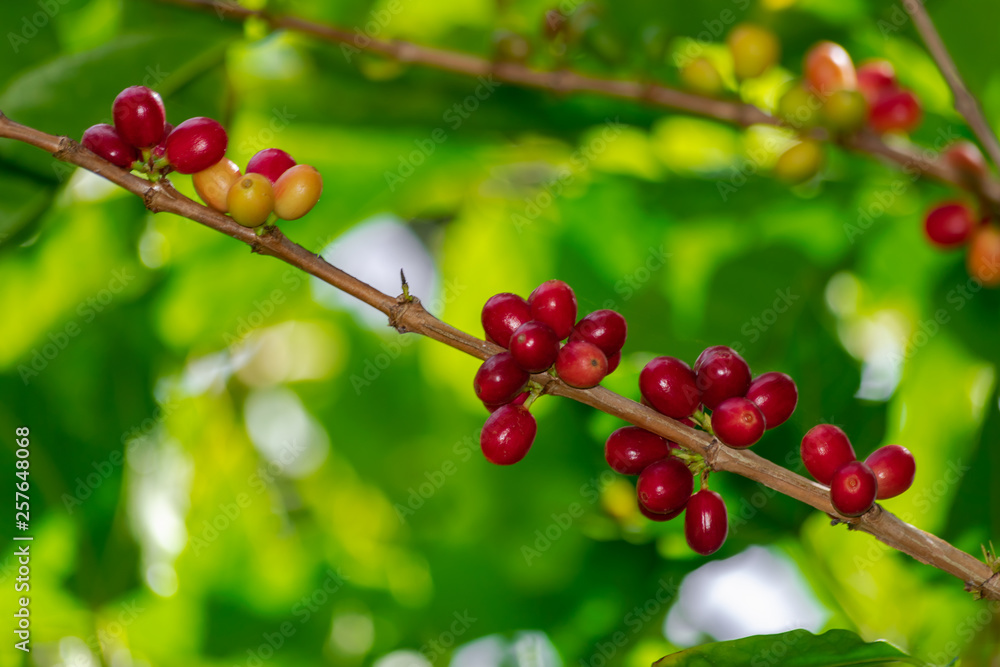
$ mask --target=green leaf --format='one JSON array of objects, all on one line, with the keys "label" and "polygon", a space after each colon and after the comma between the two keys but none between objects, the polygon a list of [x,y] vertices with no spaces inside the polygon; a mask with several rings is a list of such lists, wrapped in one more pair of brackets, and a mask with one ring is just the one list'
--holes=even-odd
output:
[{"label": "green leaf", "polygon": [[866,642],[853,632],[842,630],[831,630],[818,636],[802,629],[780,634],[754,636],[732,641],[710,643],[667,656],[655,663],[654,667],[697,667],[713,665],[748,665],[752,667],[837,667],[851,665],[873,665],[895,662],[903,662],[920,666],[926,663],[906,654],[896,647],[884,641]]}]

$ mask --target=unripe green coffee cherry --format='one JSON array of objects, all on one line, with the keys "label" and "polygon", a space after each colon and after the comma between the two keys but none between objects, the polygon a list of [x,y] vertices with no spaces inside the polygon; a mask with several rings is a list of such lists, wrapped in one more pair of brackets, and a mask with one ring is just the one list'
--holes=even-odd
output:
[{"label": "unripe green coffee cherry", "polygon": [[774,166],[774,173],[777,178],[790,185],[800,184],[810,179],[817,174],[823,163],[823,155],[821,143],[810,140],[804,140],[789,149],[779,157]]},{"label": "unripe green coffee cherry", "polygon": [[723,88],[723,81],[721,75],[711,61],[703,57],[692,59],[680,69],[680,78],[688,88],[696,92],[707,95],[715,95],[721,92]]},{"label": "unripe green coffee cherry", "polygon": [[733,58],[734,71],[738,79],[754,78],[762,74],[777,62],[780,54],[780,45],[775,35],[770,31],[755,25],[746,23],[736,26],[727,37],[727,45]]},{"label": "unripe green coffee cherry", "polygon": [[822,110],[823,124],[833,132],[842,133],[850,133],[859,129],[866,123],[868,115],[868,107],[863,94],[857,91],[839,90],[834,92],[824,101]]},{"label": "unripe green coffee cherry", "polygon": [[778,116],[784,120],[793,128],[799,130],[808,129],[817,125],[820,119],[819,113],[822,107],[820,100],[800,83],[798,83],[787,90],[780,99],[777,110]]},{"label": "unripe green coffee cherry", "polygon": [[246,227],[254,228],[264,224],[274,208],[274,189],[270,182],[265,176],[255,173],[250,173],[237,180],[229,190],[227,202],[230,215],[238,223]]}]

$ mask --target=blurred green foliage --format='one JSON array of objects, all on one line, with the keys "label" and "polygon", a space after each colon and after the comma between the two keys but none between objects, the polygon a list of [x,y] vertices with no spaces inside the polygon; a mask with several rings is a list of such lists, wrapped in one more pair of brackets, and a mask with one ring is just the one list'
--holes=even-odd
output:
[{"label": "blurred green foliage", "polygon": [[[679,522],[653,525],[638,516],[630,481],[607,474],[601,446],[617,420],[565,400],[538,401],[539,438],[527,460],[507,470],[491,466],[475,450],[485,413],[470,389],[476,361],[428,340],[409,340],[317,301],[308,277],[182,218],[149,214],[137,199],[64,167],[33,147],[0,141],[0,301],[4,306],[0,360],[0,434],[11,463],[15,426],[31,427],[33,653],[26,659],[6,641],[0,648],[2,664],[69,665],[87,655],[113,665],[361,665],[397,649],[419,650],[446,665],[451,644],[437,654],[433,642],[542,631],[567,664],[597,665],[598,646],[624,630],[629,640],[609,664],[646,665],[676,649],[662,633],[667,605],[634,629],[626,619],[666,581],[678,581],[705,562],[685,548]],[[860,156],[831,150],[822,178],[790,190],[765,175],[775,155],[749,162],[770,139],[788,140],[770,128],[744,130],[593,96],[562,96],[501,85],[465,115],[448,114],[480,85],[472,79],[345,53],[338,46],[150,1],[62,0],[0,5],[0,21],[10,47],[0,59],[0,109],[15,120],[70,137],[109,117],[112,98],[124,87],[143,82],[162,92],[171,122],[198,115],[217,117],[230,129],[230,157],[242,165],[258,149],[276,145],[322,171],[327,189],[315,212],[283,229],[314,252],[378,214],[397,215],[424,241],[439,274],[438,315],[477,334],[481,304],[497,291],[528,292],[554,276],[574,285],[583,311],[612,306],[625,314],[631,329],[622,366],[604,385],[636,399],[638,371],[654,353],[692,359],[709,344],[737,345],[756,372],[776,369],[794,375],[802,396],[795,416],[754,448],[763,456],[796,467],[800,435],[820,420],[843,425],[861,456],[890,441],[906,445],[919,460],[915,486],[887,508],[973,553],[1000,530],[997,368],[1000,292],[972,291],[959,253],[937,253],[921,239],[920,219],[929,203],[959,194]],[[719,43],[732,21],[752,20],[779,33],[782,66],[739,92],[767,108],[818,39],[840,40],[856,58],[888,57],[925,103],[928,118],[914,139],[931,147],[967,133],[936,70],[894,3],[826,0],[587,3],[589,37],[562,56],[550,53],[540,37],[545,1],[285,0],[267,7],[378,34],[487,55],[497,27],[522,32],[534,43],[533,65],[677,82],[672,56],[707,36]],[[889,641],[940,665],[958,654],[985,665],[999,622],[953,578],[847,531],[793,500],[767,495],[748,479],[716,475],[735,522],[719,559],[765,544],[795,563],[834,627]],[[960,67],[992,119],[1000,117],[998,5],[958,0],[931,9]],[[14,613],[12,546],[0,550],[0,616]],[[296,469],[279,458],[305,442],[312,460]],[[564,529],[557,522],[576,503],[583,513]],[[704,45],[709,57],[725,61],[717,45]],[[173,182],[193,197],[189,177]],[[538,540],[555,524],[558,539]]]}]

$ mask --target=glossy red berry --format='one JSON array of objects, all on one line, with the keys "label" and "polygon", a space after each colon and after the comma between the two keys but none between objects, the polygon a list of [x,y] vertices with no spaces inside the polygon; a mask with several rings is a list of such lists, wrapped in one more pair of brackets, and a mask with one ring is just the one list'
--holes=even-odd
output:
[{"label": "glossy red berry", "polygon": [[966,259],[966,265],[969,275],[988,287],[1000,286],[1000,231],[992,224],[980,225],[975,231],[970,242]]},{"label": "glossy red berry", "polygon": [[524,389],[529,379],[529,374],[520,368],[513,359],[509,352],[504,352],[491,357],[482,364],[476,373],[473,384],[476,395],[485,404],[501,404],[510,402]]},{"label": "glossy red berry", "polygon": [[510,465],[521,461],[532,446],[537,430],[536,420],[523,405],[503,405],[487,418],[480,435],[481,448],[485,457],[491,462],[498,465]]},{"label": "glossy red berry", "polygon": [[915,95],[909,91],[897,91],[884,96],[877,102],[871,106],[869,113],[869,123],[873,130],[880,133],[893,132],[910,132],[920,124],[922,117],[921,105]]},{"label": "glossy red berry", "polygon": [[705,349],[696,360],[694,367],[697,385],[702,395],[702,404],[713,410],[723,401],[729,398],[744,397],[751,383],[751,375],[748,363],[734,350],[728,346],[716,345]]},{"label": "glossy red berry", "polygon": [[526,391],[519,394],[512,400],[494,404],[484,403],[484,406],[487,410],[491,414],[504,405],[523,405],[529,396],[529,392]]},{"label": "glossy red berry", "polygon": [[295,160],[285,151],[275,148],[270,148],[259,151],[247,162],[246,173],[260,173],[270,180],[275,185],[279,177],[292,167],[296,166]]},{"label": "glossy red berry", "polygon": [[132,86],[122,91],[114,100],[112,109],[115,128],[124,139],[137,148],[150,148],[158,144],[163,137],[165,129],[165,110],[160,94],[144,86]]},{"label": "glossy red berry", "polygon": [[620,350],[607,358],[607,363],[608,367],[607,371],[607,375],[609,375],[615,371],[620,364],[622,354]]},{"label": "glossy red berry", "polygon": [[876,450],[868,456],[865,462],[876,476],[878,483],[877,499],[881,500],[895,497],[908,490],[914,481],[916,466],[914,457],[908,449],[899,445],[887,445]]},{"label": "glossy red berry", "polygon": [[924,227],[927,238],[934,244],[943,248],[952,248],[962,245],[968,241],[976,225],[976,221],[971,210],[965,205],[961,203],[946,203],[935,207],[928,212],[925,218]]},{"label": "glossy red berry", "polygon": [[686,509],[682,507],[669,513],[661,513],[653,512],[645,507],[641,502],[638,502],[638,506],[640,513],[648,519],[653,521],[660,522],[668,521],[680,515]]},{"label": "glossy red berry", "polygon": [[637,483],[637,493],[640,502],[650,511],[663,514],[673,512],[683,508],[691,496],[694,482],[692,473],[682,461],[674,457],[668,457],[650,464],[640,473]]},{"label": "glossy red berry", "polygon": [[854,90],[857,86],[856,72],[852,61],[846,50],[838,44],[827,41],[814,45],[806,54],[804,64],[804,76],[809,87],[821,97],[825,97],[838,90]]},{"label": "glossy red berry", "polygon": [[217,121],[203,117],[195,117],[180,123],[166,139],[166,156],[173,168],[180,173],[191,174],[201,171],[215,164],[224,157],[228,143],[228,138],[225,130]]},{"label": "glossy red berry", "polygon": [[758,441],[764,433],[766,426],[765,418],[753,401],[742,397],[735,397],[724,400],[713,410],[711,418],[712,429],[721,442],[731,447],[738,448],[750,447]]},{"label": "glossy red berry", "polygon": [[481,315],[481,320],[486,336],[501,347],[508,348],[511,336],[518,327],[532,319],[528,302],[520,296],[510,293],[500,293],[489,298],[484,305]]},{"label": "glossy red berry", "polygon": [[784,423],[789,418],[796,408],[798,397],[798,392],[794,381],[789,375],[777,372],[769,372],[761,375],[752,381],[745,397],[754,402],[765,418],[766,428],[770,430]]},{"label": "glossy red berry", "polygon": [[510,340],[509,350],[512,357],[519,367],[530,373],[538,373],[543,372],[550,368],[555,362],[560,350],[559,341],[554,331],[546,324],[536,321],[528,321],[523,324],[515,331]]},{"label": "glossy red berry", "polygon": [[865,98],[869,106],[874,104],[887,94],[898,91],[898,85],[894,68],[890,62],[885,60],[870,60],[860,65],[857,69],[857,89]]},{"label": "glossy red berry", "polygon": [[724,543],[728,534],[728,515],[724,501],[719,493],[706,489],[702,489],[691,497],[687,504],[685,515],[685,539],[692,550],[701,555],[709,555],[717,551]]},{"label": "glossy red berry", "polygon": [[559,377],[570,386],[578,388],[589,388],[597,385],[608,374],[608,362],[603,352],[596,346],[585,341],[570,341],[559,350],[555,364],[555,369]]},{"label": "glossy red berry", "polygon": [[572,330],[577,317],[577,302],[574,292],[565,282],[558,280],[550,280],[543,283],[532,292],[528,300],[532,318],[548,325],[553,329],[560,340],[567,338]]},{"label": "glossy red berry", "polygon": [[846,434],[838,427],[828,424],[820,424],[809,430],[802,439],[800,451],[802,460],[809,473],[820,483],[826,485],[830,484],[837,469],[841,466],[856,459],[856,455]]},{"label": "glossy red berry", "polygon": [[943,154],[943,158],[947,164],[965,175],[978,179],[988,174],[988,167],[985,159],[979,148],[971,142],[966,140],[959,140],[948,147]]},{"label": "glossy red berry", "polygon": [[836,510],[844,516],[859,516],[871,509],[876,499],[878,488],[878,484],[876,476],[869,466],[859,461],[850,461],[840,466],[835,472],[831,481],[831,500]]},{"label": "glossy red berry", "polygon": [[166,141],[170,134],[174,130],[174,125],[166,121],[163,136],[160,141],[152,150],[151,157],[155,160],[161,160],[165,159],[166,153]]},{"label": "glossy red berry", "polygon": [[695,373],[684,361],[671,357],[657,357],[647,363],[640,374],[639,384],[641,394],[655,410],[675,419],[681,419],[689,416],[697,410],[701,402],[701,393],[697,386]]},{"label": "glossy red berry", "polygon": [[140,158],[139,151],[122,137],[114,127],[108,124],[98,124],[92,126],[85,131],[81,141],[82,145],[102,158],[123,169],[131,170],[133,163]]},{"label": "glossy red berry", "polygon": [[609,436],[605,445],[605,457],[610,467],[621,474],[630,475],[638,475],[651,463],[669,456],[672,450],[676,448],[675,444],[656,434],[636,426],[627,426],[618,429]]},{"label": "glossy red berry", "polygon": [[620,314],[612,310],[603,309],[592,312],[577,322],[570,335],[570,340],[583,340],[598,346],[607,357],[621,351],[627,336],[627,324],[625,318]]}]

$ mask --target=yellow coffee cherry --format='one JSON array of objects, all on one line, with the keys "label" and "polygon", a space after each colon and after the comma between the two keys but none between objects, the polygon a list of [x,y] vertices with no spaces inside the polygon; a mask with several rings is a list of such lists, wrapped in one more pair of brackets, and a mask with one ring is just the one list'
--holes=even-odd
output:
[{"label": "yellow coffee cherry", "polygon": [[310,165],[300,164],[287,170],[276,182],[274,188],[274,209],[277,216],[285,220],[294,220],[300,218],[309,212],[320,198],[322,191],[322,178],[318,171]]},{"label": "yellow coffee cherry", "polygon": [[832,93],[823,103],[822,113],[824,125],[834,132],[847,133],[853,132],[861,128],[866,123],[868,116],[868,106],[863,95],[859,91],[839,90]]},{"label": "yellow coffee cherry", "polygon": [[778,61],[780,54],[780,45],[775,35],[770,31],[752,24],[745,23],[737,26],[727,36],[727,44],[733,59],[734,71],[738,79],[754,78],[761,75]]},{"label": "yellow coffee cherry", "polygon": [[250,173],[237,180],[229,190],[227,201],[230,214],[235,221],[241,225],[252,228],[257,227],[265,223],[274,208],[274,191],[270,181],[265,176],[255,173]]},{"label": "yellow coffee cherry", "polygon": [[807,129],[815,126],[818,122],[822,104],[820,100],[802,84],[798,83],[787,90],[779,100],[777,111],[778,116],[787,122],[789,126],[797,130]]},{"label": "yellow coffee cherry", "polygon": [[202,171],[195,173],[192,178],[195,189],[198,195],[207,206],[223,213],[228,212],[228,204],[227,200],[229,191],[232,186],[241,176],[239,167],[232,161],[224,157],[214,165]]},{"label": "yellow coffee cherry", "polygon": [[700,57],[692,60],[682,67],[680,71],[680,78],[688,88],[696,92],[707,95],[715,95],[723,90],[723,80],[717,69],[707,58]]},{"label": "yellow coffee cherry", "polygon": [[790,148],[778,158],[774,166],[774,173],[777,178],[791,185],[799,184],[808,180],[817,174],[823,163],[823,156],[822,147],[817,141],[805,140]]}]

